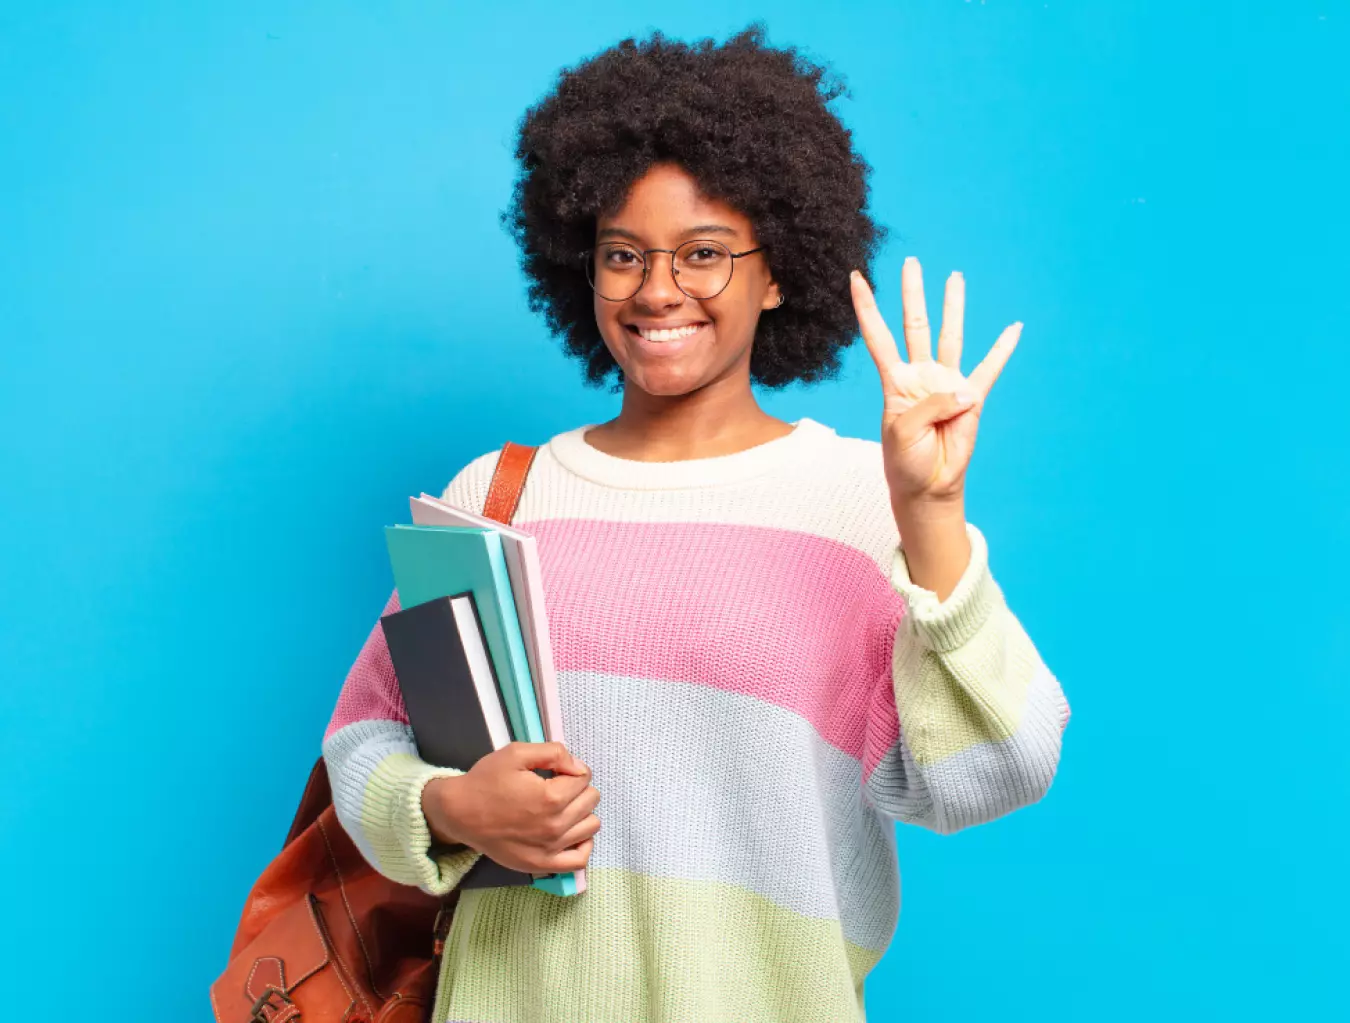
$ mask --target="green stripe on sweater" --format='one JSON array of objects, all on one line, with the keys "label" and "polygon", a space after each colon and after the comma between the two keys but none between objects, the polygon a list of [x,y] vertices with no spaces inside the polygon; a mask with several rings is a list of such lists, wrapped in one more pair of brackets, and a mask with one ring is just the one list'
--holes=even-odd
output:
[{"label": "green stripe on sweater", "polygon": [[838,921],[808,918],[779,907],[758,895],[721,883],[646,876],[615,868],[588,871],[588,892],[565,900],[523,886],[463,892],[449,940],[433,1020],[528,1021],[540,1023],[652,1023],[683,1019],[705,1023],[831,1023],[862,1019],[859,997],[863,979],[881,956],[845,942]]}]

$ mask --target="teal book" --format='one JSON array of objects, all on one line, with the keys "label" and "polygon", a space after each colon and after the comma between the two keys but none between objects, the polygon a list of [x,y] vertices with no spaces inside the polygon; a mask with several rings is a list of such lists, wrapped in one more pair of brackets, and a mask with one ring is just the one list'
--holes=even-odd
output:
[{"label": "teal book", "polygon": [[[489,654],[498,679],[514,740],[536,743],[546,740],[500,534],[491,529],[438,526],[396,525],[385,528],[386,541],[401,608],[408,608],[432,600],[471,591],[478,611]],[[577,893],[575,877],[569,872],[534,880],[533,886],[559,896]]]}]

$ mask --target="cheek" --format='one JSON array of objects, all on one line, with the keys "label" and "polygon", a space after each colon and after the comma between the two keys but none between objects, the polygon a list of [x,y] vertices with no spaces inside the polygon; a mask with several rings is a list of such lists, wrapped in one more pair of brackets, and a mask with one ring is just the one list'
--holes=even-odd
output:
[{"label": "cheek", "polygon": [[756,274],[748,273],[743,277],[734,277],[727,292],[718,297],[726,300],[721,303],[726,319],[749,331],[760,313],[760,304],[766,285]]},{"label": "cheek", "polygon": [[593,309],[595,320],[601,334],[607,345],[612,347],[616,339],[621,339],[623,335],[623,329],[618,320],[618,314],[614,304],[605,301],[597,296],[593,303]]},{"label": "cheek", "polygon": [[727,296],[728,300],[720,303],[714,308],[709,309],[720,337],[730,343],[749,343],[753,334],[756,311],[753,303],[743,293],[735,296]]}]

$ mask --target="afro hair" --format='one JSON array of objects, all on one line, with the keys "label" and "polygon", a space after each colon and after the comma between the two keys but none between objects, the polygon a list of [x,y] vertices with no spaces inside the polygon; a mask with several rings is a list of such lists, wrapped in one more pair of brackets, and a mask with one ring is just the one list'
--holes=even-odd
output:
[{"label": "afro hair", "polygon": [[729,204],[749,218],[787,302],[759,322],[751,356],[751,380],[770,389],[828,378],[839,370],[839,352],[858,335],[847,272],[856,267],[870,278],[871,262],[886,233],[867,213],[869,165],[852,149],[852,135],[827,105],[848,92],[842,81],[792,48],[769,48],[762,23],[755,23],[718,46],[711,38],[689,43],[667,39],[659,30],[643,41],[628,38],[559,74],[555,88],[520,118],[515,153],[518,169],[510,205],[500,217],[520,248],[531,310],[543,314],[551,331],[565,340],[566,352],[584,362],[587,381],[598,386],[613,374],[620,388],[623,376],[599,332],[581,254],[594,245],[597,216],[619,209],[632,185],[655,163],[676,163],[692,176],[705,196]]}]

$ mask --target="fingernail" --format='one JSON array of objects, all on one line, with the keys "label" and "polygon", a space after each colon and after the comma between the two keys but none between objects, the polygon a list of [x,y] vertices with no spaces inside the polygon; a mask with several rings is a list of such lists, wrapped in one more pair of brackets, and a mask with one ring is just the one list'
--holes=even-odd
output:
[{"label": "fingernail", "polygon": [[917,262],[916,257],[912,256],[907,256],[904,261],[904,264],[907,265],[912,264]]},{"label": "fingernail", "polygon": [[850,276],[851,280],[861,280],[861,275],[859,271],[855,269],[851,271]]},{"label": "fingernail", "polygon": [[962,406],[968,406],[974,404],[975,400],[975,396],[971,393],[967,391],[960,391],[955,393],[955,398],[958,404]]}]

